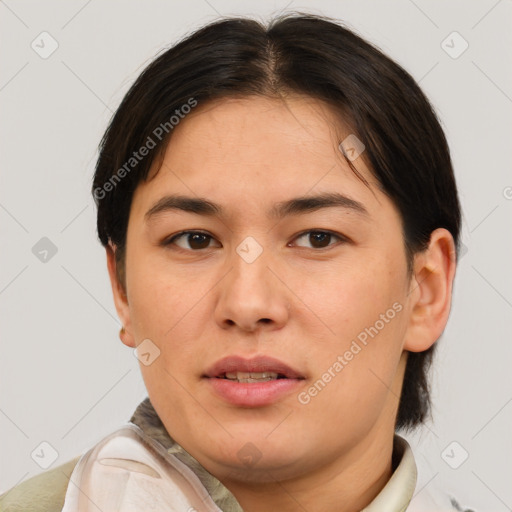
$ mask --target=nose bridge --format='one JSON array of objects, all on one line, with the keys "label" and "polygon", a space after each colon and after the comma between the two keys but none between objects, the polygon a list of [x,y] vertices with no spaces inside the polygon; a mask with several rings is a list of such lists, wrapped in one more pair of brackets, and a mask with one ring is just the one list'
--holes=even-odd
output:
[{"label": "nose bridge", "polygon": [[271,250],[262,244],[254,237],[248,236],[238,245],[230,256],[229,265],[231,269],[222,284],[222,288],[216,308],[216,318],[223,326],[236,324],[243,329],[253,330],[261,320],[266,324],[282,325],[286,320],[289,309],[287,305],[288,298],[270,268],[272,264]]},{"label": "nose bridge", "polygon": [[246,236],[231,255],[232,273],[230,281],[232,286],[239,287],[243,293],[251,292],[250,296],[255,297],[255,295],[261,293],[270,295],[272,285],[269,281],[270,272],[268,266],[270,259],[270,249],[268,246],[264,247],[264,241],[260,238],[261,244],[254,236]]}]

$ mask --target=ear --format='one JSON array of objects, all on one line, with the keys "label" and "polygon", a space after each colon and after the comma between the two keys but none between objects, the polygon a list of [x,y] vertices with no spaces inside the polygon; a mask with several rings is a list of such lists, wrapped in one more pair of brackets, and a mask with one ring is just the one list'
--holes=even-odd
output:
[{"label": "ear", "polygon": [[452,289],[456,266],[456,254],[454,241],[450,232],[442,227],[432,232],[428,248],[415,256],[413,274],[410,285],[409,294],[411,311],[405,340],[404,349],[413,352],[421,352],[427,350],[438,340],[445,328],[451,307]]},{"label": "ear", "polygon": [[116,310],[124,328],[121,330],[120,335],[121,341],[126,345],[135,349],[136,345],[132,333],[130,313],[127,296],[123,284],[119,282],[116,266],[116,260],[115,256],[116,246],[110,242],[106,248],[107,264]]}]

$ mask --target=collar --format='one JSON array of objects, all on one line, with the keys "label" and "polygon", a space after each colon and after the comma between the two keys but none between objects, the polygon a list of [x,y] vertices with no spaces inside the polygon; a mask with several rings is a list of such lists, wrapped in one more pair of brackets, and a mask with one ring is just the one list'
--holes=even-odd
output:
[{"label": "collar", "polygon": [[417,477],[417,470],[412,450],[410,446],[405,439],[396,434],[394,436],[392,461],[393,460],[394,471],[390,479],[382,490],[374,499],[362,512],[380,512],[384,510],[392,512],[402,512],[408,509],[409,504],[413,496],[416,485]]}]

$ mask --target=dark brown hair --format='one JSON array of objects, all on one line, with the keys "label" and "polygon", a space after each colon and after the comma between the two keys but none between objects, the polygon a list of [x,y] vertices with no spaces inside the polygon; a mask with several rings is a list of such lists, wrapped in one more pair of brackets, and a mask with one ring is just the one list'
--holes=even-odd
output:
[{"label": "dark brown hair", "polygon": [[[349,123],[353,132],[365,145],[364,157],[382,189],[394,203],[401,214],[408,267],[410,272],[414,254],[427,248],[433,230],[442,226],[451,232],[458,252],[461,216],[458,195],[447,141],[432,106],[412,77],[401,67],[375,47],[336,21],[314,15],[295,13],[275,18],[267,26],[248,18],[231,18],[219,20],[198,30],[158,56],[139,76],[120,104],[102,140],[93,185],[93,194],[98,208],[97,223],[98,234],[103,246],[110,241],[117,247],[116,255],[122,284],[124,281],[124,257],[128,220],[134,190],[148,175],[151,165],[166,146],[174,128],[195,105],[224,97],[256,95],[274,97],[289,93],[296,93],[321,100],[343,115],[339,123]],[[422,424],[430,410],[428,371],[436,344],[422,353],[409,353],[395,427],[410,429]]]}]

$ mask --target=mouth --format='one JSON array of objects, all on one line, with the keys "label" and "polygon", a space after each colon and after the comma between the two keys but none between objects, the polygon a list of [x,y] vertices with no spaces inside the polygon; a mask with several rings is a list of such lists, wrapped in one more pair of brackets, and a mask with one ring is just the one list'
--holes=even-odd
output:
[{"label": "mouth", "polygon": [[225,373],[221,375],[214,377],[220,379],[226,379],[232,381],[243,383],[256,383],[265,382],[273,380],[284,379],[288,378],[284,374],[272,372],[240,372],[233,372]]},{"label": "mouth", "polygon": [[225,379],[242,382],[258,382],[282,379],[305,379],[304,375],[282,361],[268,356],[260,355],[249,359],[239,356],[229,356],[221,359],[206,371],[203,377]]},{"label": "mouth", "polygon": [[282,361],[266,356],[258,356],[250,359],[246,359],[240,356],[229,356],[218,361],[202,376],[209,384],[210,389],[216,397],[236,406],[243,407],[260,407],[270,405],[284,398],[301,387],[307,377]]}]

